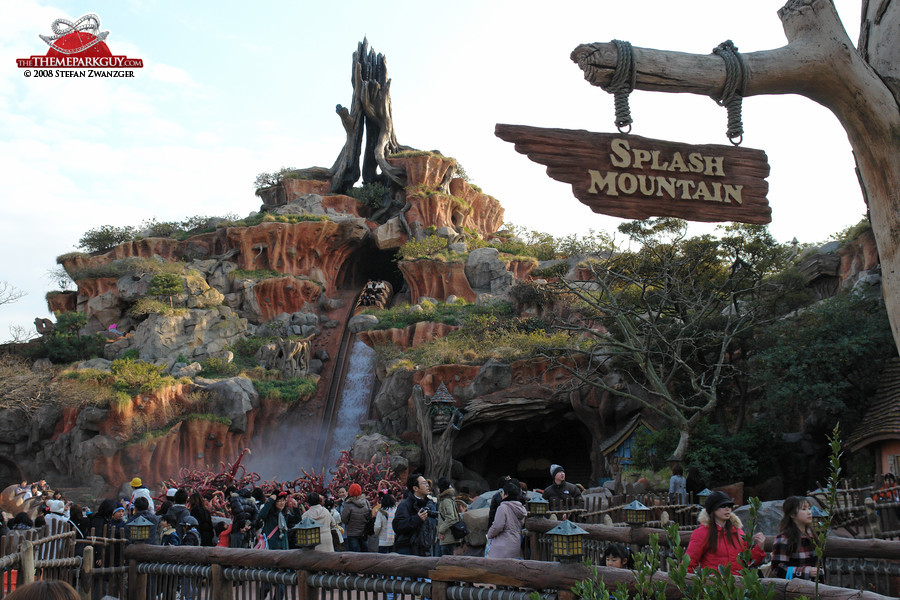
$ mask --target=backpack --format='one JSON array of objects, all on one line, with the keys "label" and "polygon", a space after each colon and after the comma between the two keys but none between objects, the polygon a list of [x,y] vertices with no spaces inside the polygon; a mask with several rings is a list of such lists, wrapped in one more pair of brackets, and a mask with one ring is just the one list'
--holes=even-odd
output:
[{"label": "backpack", "polygon": [[182,545],[191,546],[200,546],[200,539],[198,531],[194,528],[190,528],[184,535]]},{"label": "backpack", "polygon": [[376,518],[369,514],[368,513],[365,524],[363,532],[363,536],[367,537],[373,535],[374,535],[375,524]]}]

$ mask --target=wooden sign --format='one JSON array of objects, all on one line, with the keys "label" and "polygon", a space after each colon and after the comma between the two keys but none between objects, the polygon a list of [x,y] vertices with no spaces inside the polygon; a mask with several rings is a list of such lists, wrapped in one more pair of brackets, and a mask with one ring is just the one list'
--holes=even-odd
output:
[{"label": "wooden sign", "polygon": [[515,144],[515,149],[535,162],[546,165],[548,176],[571,185],[574,195],[594,212],[630,219],[643,219],[654,216],[669,216],[695,221],[734,221],[756,224],[771,223],[771,210],[766,199],[768,184],[765,180],[770,171],[765,151],[724,145],[691,145],[616,133],[597,133],[581,130],[549,129],[518,125],[496,124],[495,134],[502,139]]}]

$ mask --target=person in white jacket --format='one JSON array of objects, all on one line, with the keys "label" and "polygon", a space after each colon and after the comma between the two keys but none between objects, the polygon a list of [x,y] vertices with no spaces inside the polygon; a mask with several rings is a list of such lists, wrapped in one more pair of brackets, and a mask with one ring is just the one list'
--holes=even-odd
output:
[{"label": "person in white jacket", "polygon": [[323,552],[334,552],[334,548],[332,535],[332,531],[337,531],[337,524],[332,514],[328,509],[321,505],[321,498],[317,492],[311,492],[307,497],[307,502],[311,507],[301,515],[301,519],[308,517],[319,525],[320,531],[320,542],[313,550]]},{"label": "person in white jacket", "polygon": [[393,521],[396,510],[396,501],[392,495],[384,490],[380,500],[380,505],[376,511],[374,529],[374,534],[378,536],[378,552],[382,554],[389,553],[393,551],[395,533],[393,527]]}]

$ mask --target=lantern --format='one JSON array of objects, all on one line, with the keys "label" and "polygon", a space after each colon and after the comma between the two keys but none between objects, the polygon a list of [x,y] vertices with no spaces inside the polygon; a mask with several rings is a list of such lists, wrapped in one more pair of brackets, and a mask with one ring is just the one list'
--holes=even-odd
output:
[{"label": "lantern", "polygon": [[705,501],[712,492],[712,491],[705,487],[703,490],[697,493],[697,499],[701,505],[705,505]]},{"label": "lantern", "polygon": [[539,516],[546,515],[549,509],[549,502],[541,497],[537,496],[527,501],[527,508],[529,513],[534,516]]},{"label": "lantern", "polygon": [[321,534],[319,525],[308,517],[304,517],[302,521],[296,525],[290,530],[295,546],[299,548],[312,548],[318,545],[321,540]]},{"label": "lantern", "polygon": [[624,513],[624,519],[630,526],[635,527],[640,526],[646,523],[650,508],[649,508],[636,500],[631,503],[623,507]]},{"label": "lantern", "polygon": [[151,521],[142,515],[127,523],[128,533],[128,539],[133,543],[146,543],[150,536],[150,532],[155,524]]},{"label": "lantern", "polygon": [[561,562],[575,562],[579,561],[583,553],[583,537],[588,533],[567,519],[559,525],[547,532],[551,539],[551,554]]}]

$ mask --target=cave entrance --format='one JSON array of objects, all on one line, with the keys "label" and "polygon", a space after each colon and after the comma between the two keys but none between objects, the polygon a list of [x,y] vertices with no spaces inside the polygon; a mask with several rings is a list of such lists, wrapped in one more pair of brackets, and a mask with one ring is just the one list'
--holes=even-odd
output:
[{"label": "cave entrance", "polygon": [[9,460],[0,458],[0,491],[11,485],[20,483],[24,479],[22,470],[17,464]]},{"label": "cave entrance", "polygon": [[373,244],[367,244],[357,250],[347,258],[341,266],[336,281],[338,289],[361,289],[370,280],[385,280],[391,283],[395,294],[399,293],[405,284],[405,280],[396,262],[397,250],[380,250]]},{"label": "cave entrance", "polygon": [[[565,468],[567,481],[590,487],[592,467],[591,458],[591,435],[587,427],[578,420],[572,411],[549,415],[541,415],[529,420],[517,422],[496,422],[478,426],[477,431],[463,431],[457,439],[456,447],[464,446],[466,454],[456,457],[465,467],[485,478],[492,490],[501,476],[511,475],[526,483],[530,489],[543,488],[551,483],[550,464],[560,464]],[[466,444],[466,439],[480,439],[484,441],[474,446]]]}]

